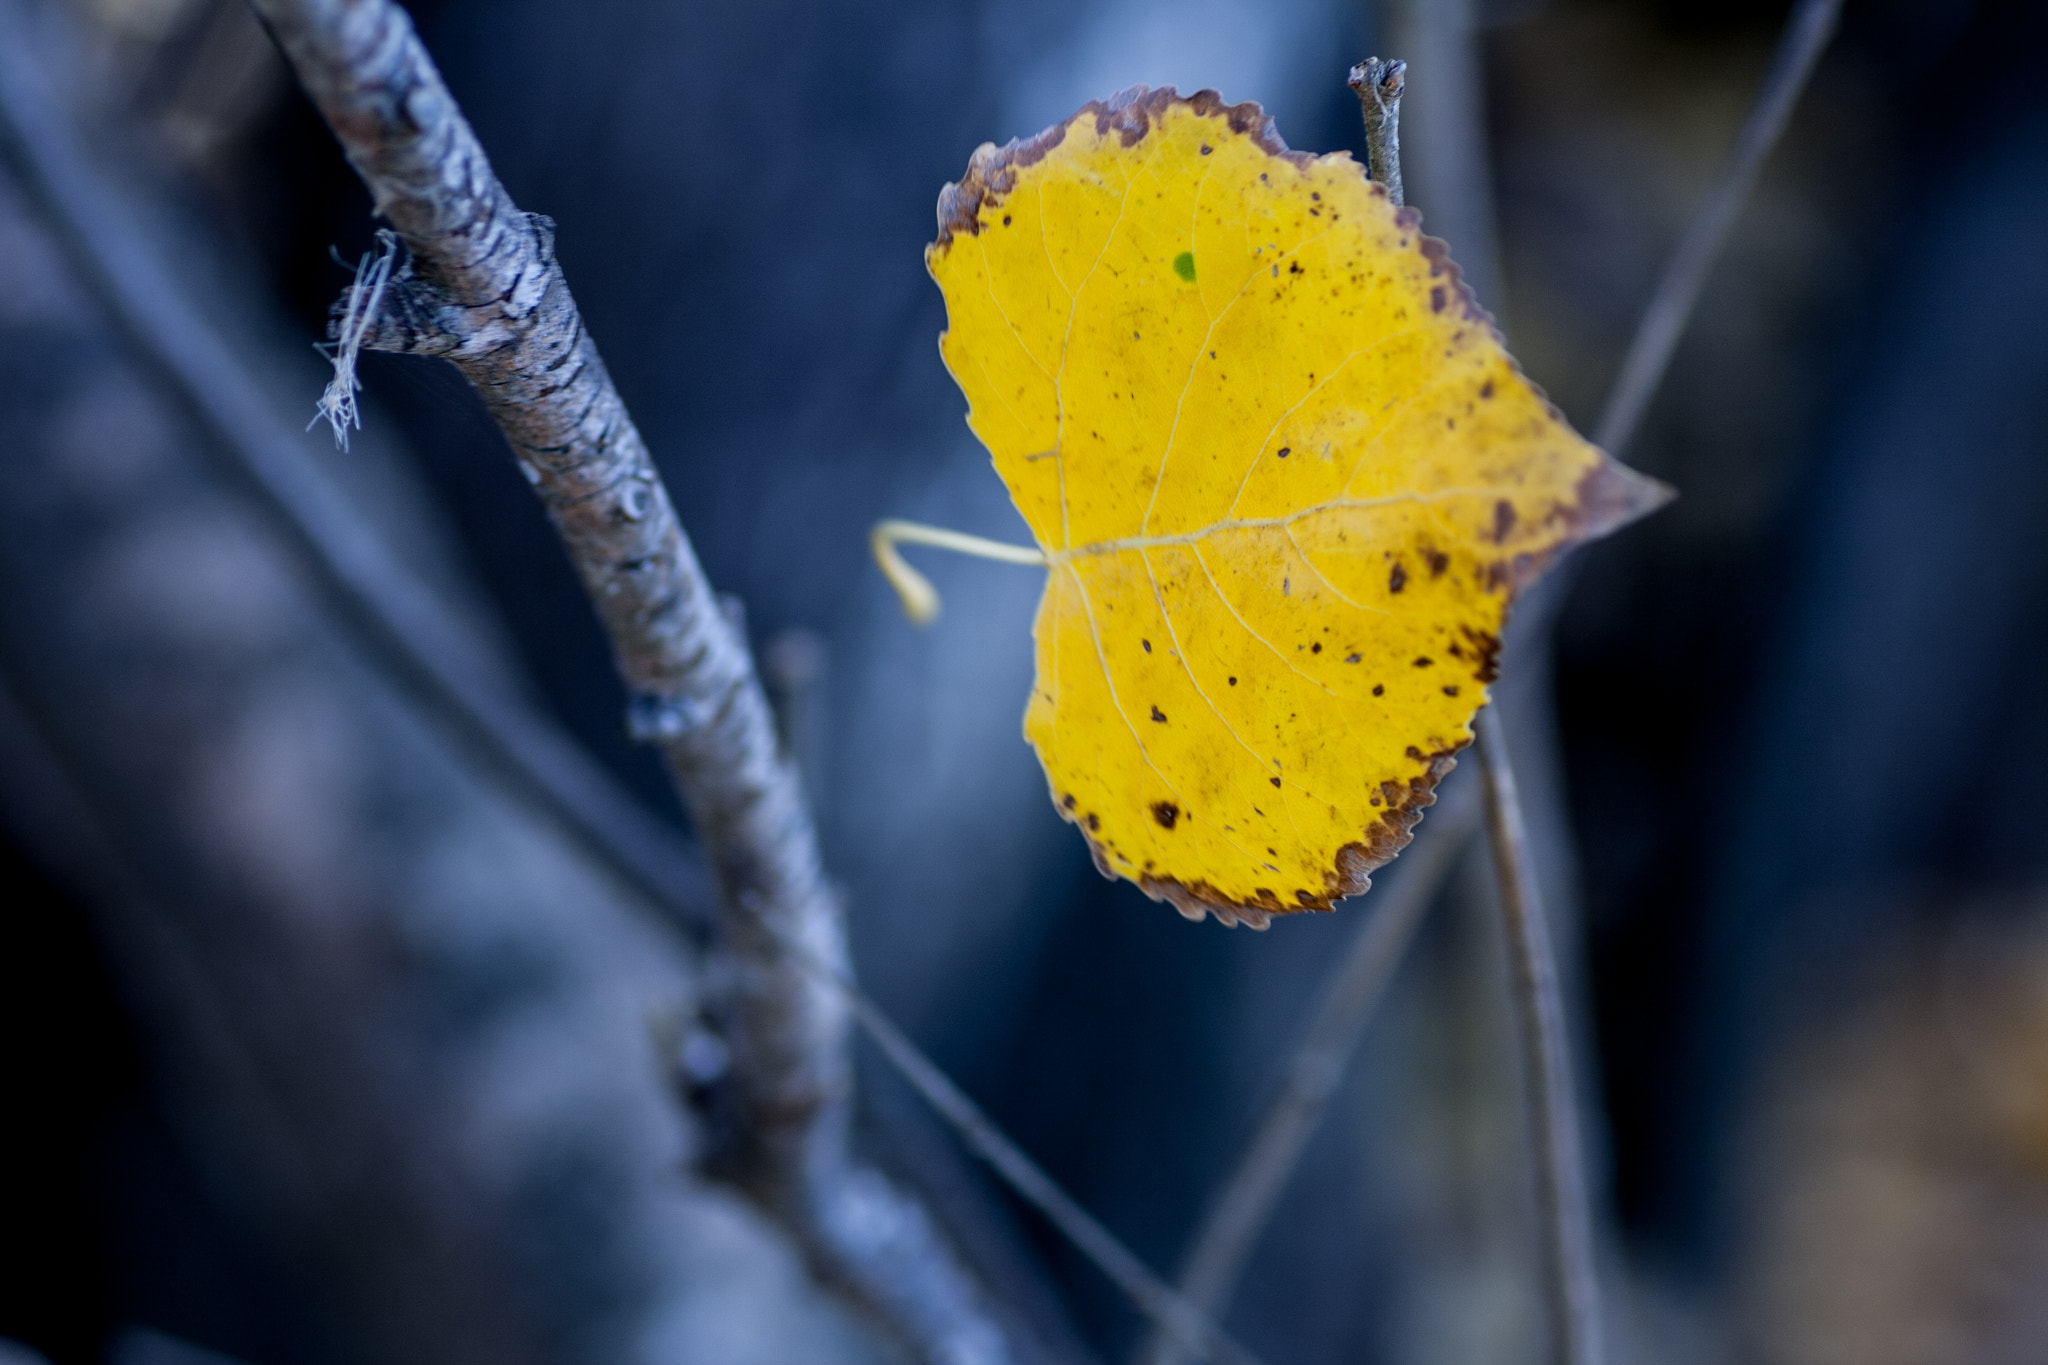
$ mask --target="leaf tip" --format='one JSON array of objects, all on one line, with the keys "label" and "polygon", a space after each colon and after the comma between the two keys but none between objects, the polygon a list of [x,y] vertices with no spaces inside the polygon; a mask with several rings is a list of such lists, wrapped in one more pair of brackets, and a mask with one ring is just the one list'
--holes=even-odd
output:
[{"label": "leaf tip", "polygon": [[1630,467],[1603,453],[1601,458],[1579,483],[1577,541],[1601,538],[1662,508],[1678,496],[1675,487]]}]

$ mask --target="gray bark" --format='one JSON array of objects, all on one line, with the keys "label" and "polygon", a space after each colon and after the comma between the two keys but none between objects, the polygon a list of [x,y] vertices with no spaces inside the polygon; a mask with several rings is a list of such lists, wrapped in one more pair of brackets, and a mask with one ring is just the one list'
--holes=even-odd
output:
[{"label": "gray bark", "polygon": [[1005,1347],[920,1208],[847,1157],[845,1131],[850,1085],[845,1004],[802,960],[846,968],[844,915],[822,871],[815,831],[737,623],[712,594],[647,450],[585,329],[552,250],[550,224],[513,204],[401,10],[387,0],[252,0],[409,253],[366,337],[370,348],[447,358],[474,384],[555,523],[613,642],[616,662],[632,693],[635,733],[660,746],[713,866],[723,908],[710,1002],[727,1038],[733,1063],[720,1081],[703,1089],[713,1142],[706,1168],[735,1184],[798,1236],[815,1270],[937,1361],[1002,1359]]}]

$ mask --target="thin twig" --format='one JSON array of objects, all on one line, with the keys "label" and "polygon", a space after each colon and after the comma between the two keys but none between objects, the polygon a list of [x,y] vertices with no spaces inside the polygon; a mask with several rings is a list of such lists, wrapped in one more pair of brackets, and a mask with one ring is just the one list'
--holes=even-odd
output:
[{"label": "thin twig", "polygon": [[1487,777],[1487,816],[1510,962],[1514,1002],[1528,1098],[1530,1139],[1534,1150],[1539,1213],[1545,1239],[1546,1282],[1558,1365],[1601,1365],[1604,1359],[1600,1300],[1577,1101],[1570,1067],[1563,998],[1547,922],[1528,858],[1528,845],[1505,736],[1496,708],[1488,705],[1476,718],[1478,745]]},{"label": "thin twig", "polygon": [[[1545,1240],[1546,1283],[1557,1365],[1604,1365],[1604,1348],[1589,1192],[1583,1171],[1584,1155],[1578,1128],[1578,1103],[1569,1068],[1564,1001],[1546,921],[1529,862],[1528,842],[1505,737],[1496,706],[1487,705],[1476,719],[1477,742],[1486,772],[1486,814],[1493,847],[1512,972],[1518,1037],[1523,1057],[1540,1218]],[[1399,184],[1399,145],[1390,139],[1370,145],[1373,179]]]},{"label": "thin twig", "polygon": [[1595,442],[1617,457],[1628,446],[1662,378],[1727,235],[1769,155],[1781,135],[1813,69],[1837,28],[1841,0],[1799,0],[1788,20],[1769,71],[1734,146],[1695,211],[1636,330],[1595,428]]},{"label": "thin twig", "polygon": [[709,1169],[739,1187],[795,1235],[817,1274],[886,1322],[929,1360],[954,1362],[1003,1360],[1008,1352],[961,1271],[913,1203],[852,1163],[844,1141],[851,1082],[844,1001],[791,957],[789,943],[838,972],[847,960],[843,912],[823,873],[814,826],[740,629],[713,596],[649,453],[588,334],[552,250],[552,225],[515,207],[404,13],[392,0],[252,0],[304,87],[410,254],[363,342],[372,349],[447,357],[471,380],[547,509],[605,626],[630,693],[635,734],[660,748],[715,871],[722,910],[715,1006],[733,1062],[712,1095]]},{"label": "thin twig", "polygon": [[[1365,905],[1366,914],[1341,961],[1325,981],[1306,1030],[1286,1063],[1278,1090],[1256,1133],[1209,1210],[1178,1280],[1179,1293],[1197,1310],[1218,1319],[1227,1308],[1243,1268],[1338,1087],[1360,1037],[1454,861],[1478,822],[1479,796],[1468,784],[1455,784],[1426,821],[1388,889]],[[1177,1365],[1184,1357],[1175,1342],[1156,1332],[1137,1357],[1145,1365]]]},{"label": "thin twig", "polygon": [[1347,82],[1360,102],[1366,140],[1369,178],[1384,185],[1390,202],[1398,207],[1405,202],[1400,162],[1398,128],[1401,97],[1404,89],[1406,62],[1369,57],[1351,69]]},{"label": "thin twig", "polygon": [[[1402,936],[1394,932],[1402,917],[1390,902],[1362,927],[1345,962],[1333,971],[1305,1040],[1288,1060],[1282,1089],[1195,1239],[1179,1288],[1200,1309],[1217,1316],[1226,1308],[1246,1254],[1269,1213],[1252,1191],[1263,1188],[1266,1204],[1277,1197],[1321,1115],[1294,1107],[1294,1079],[1311,1073],[1318,1055],[1344,1063],[1371,1008],[1370,994],[1359,996],[1363,1006],[1345,1044],[1327,1052],[1321,1025],[1346,982],[1360,980],[1368,939],[1383,943],[1391,958],[1399,958]],[[1688,269],[1703,281],[1705,269],[1684,266],[1702,241],[1716,248],[1755,174],[1739,175],[1741,165],[1759,166],[1786,120],[1831,28],[1840,0],[1805,0],[1790,19],[1778,53],[1735,150],[1696,214],[1664,276],[1666,281],[1639,321],[1630,357],[1648,353],[1652,338],[1667,330],[1675,336],[1698,297],[1698,286],[1680,295],[1667,286]],[[1348,82],[1359,97],[1366,122],[1369,177],[1386,184],[1391,201],[1402,203],[1398,134],[1398,99],[1405,85],[1405,63],[1371,58],[1352,69]],[[1438,840],[1406,855],[1416,860],[1389,894],[1406,899],[1398,909],[1417,916],[1430,903],[1453,862],[1451,847],[1463,842],[1448,828],[1439,828]],[[1174,1358],[1171,1342],[1155,1333],[1141,1357],[1155,1363]],[[1300,1115],[1299,1137],[1286,1136],[1285,1115]],[[1626,398],[1619,383],[1609,401],[1610,411]],[[1652,390],[1665,368],[1660,363],[1647,373]],[[1626,443],[1626,433],[1603,441],[1611,451]],[[1769,129],[1769,137],[1760,141],[1747,136],[1752,129]],[[1814,11],[1830,10],[1824,29]],[[1442,811],[1435,820],[1444,823],[1453,812]],[[1241,1237],[1244,1251],[1232,1248]]]},{"label": "thin twig", "polygon": [[831,983],[847,1003],[856,1020],[904,1078],[1017,1193],[1041,1213],[1175,1343],[1199,1359],[1221,1365],[1259,1365],[1259,1359],[1217,1326],[1207,1314],[1170,1286],[1089,1213],[1015,1143],[846,976],[792,944],[792,954],[811,962],[819,978]]}]

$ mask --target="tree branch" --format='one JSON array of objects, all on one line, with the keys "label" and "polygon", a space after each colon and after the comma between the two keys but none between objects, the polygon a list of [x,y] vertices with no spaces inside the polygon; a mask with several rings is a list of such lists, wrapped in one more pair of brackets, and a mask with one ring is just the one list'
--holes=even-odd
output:
[{"label": "tree branch", "polygon": [[[1338,1087],[1367,1022],[1479,817],[1477,794],[1463,783],[1453,786],[1423,826],[1418,841],[1404,853],[1398,877],[1368,905],[1346,953],[1325,982],[1306,1031],[1285,1064],[1278,1092],[1228,1180],[1215,1198],[1189,1252],[1178,1285],[1179,1293],[1198,1311],[1217,1319],[1227,1309],[1245,1264]],[[1156,1331],[1136,1358],[1145,1365],[1177,1365],[1186,1358],[1173,1340]]]},{"label": "tree branch", "polygon": [[929,1359],[960,1362],[1003,1359],[1006,1348],[920,1210],[874,1175],[851,1168],[844,1141],[850,1083],[846,1011],[840,996],[783,950],[786,942],[838,972],[847,960],[842,912],[823,875],[814,828],[740,631],[714,598],[648,452],[586,330],[552,250],[552,225],[515,207],[402,11],[389,0],[251,0],[410,255],[363,338],[371,349],[446,357],[465,373],[511,444],[516,461],[543,501],[610,636],[617,665],[633,695],[634,733],[661,749],[713,867],[719,889],[722,969],[712,974],[733,1065],[712,1093],[710,1170],[738,1186],[795,1234],[819,1276],[886,1321]]},{"label": "tree branch", "polygon": [[820,963],[819,975],[835,984],[874,1042],[918,1093],[1012,1189],[1048,1219],[1089,1261],[1151,1318],[1160,1334],[1195,1357],[1215,1365],[1260,1365],[1259,1359],[1218,1326],[1207,1312],[1163,1281],[991,1121],[851,980]]},{"label": "tree branch", "polygon": [[[1486,771],[1486,810],[1513,979],[1513,996],[1526,1085],[1540,1219],[1545,1240],[1546,1281],[1557,1365],[1603,1365],[1604,1350],[1589,1193],[1583,1171],[1584,1153],[1578,1126],[1578,1100],[1571,1081],[1564,1001],[1547,923],[1529,861],[1528,840],[1498,706],[1488,704],[1475,719],[1477,745]],[[1393,136],[1373,137],[1373,104],[1360,92],[1366,110],[1371,178],[1387,183],[1392,201],[1400,204],[1399,148]],[[1379,64],[1374,58],[1353,71],[1352,87],[1358,91],[1360,74]]]},{"label": "tree branch", "polygon": [[1540,1220],[1545,1240],[1546,1280],[1558,1365],[1603,1365],[1604,1353],[1600,1299],[1577,1101],[1570,1067],[1564,1003],[1548,926],[1529,862],[1526,833],[1503,728],[1495,707],[1488,706],[1477,717],[1478,745],[1487,776],[1487,815],[1507,943],[1529,1112]]},{"label": "tree branch", "polygon": [[[1303,1042],[1287,1063],[1280,1092],[1195,1239],[1178,1288],[1191,1303],[1214,1316],[1222,1313],[1268,1211],[1321,1117],[1322,1105],[1308,1106],[1302,1082],[1319,1054],[1332,1067],[1347,1060],[1379,989],[1359,985],[1382,952],[1390,971],[1412,931],[1399,926],[1425,909],[1454,861],[1446,847],[1431,843],[1406,855],[1420,860],[1389,892],[1400,903],[1383,905],[1361,928],[1345,961],[1332,972]],[[1667,366],[1672,348],[1699,296],[1708,269],[1835,27],[1840,0],[1803,0],[1789,19],[1772,65],[1730,156],[1695,213],[1637,328],[1600,422],[1600,444],[1615,453],[1625,446]],[[1406,62],[1369,58],[1351,69],[1347,82],[1360,101],[1366,134],[1369,178],[1386,184],[1392,203],[1404,202],[1398,135],[1399,99],[1405,87]],[[1159,1365],[1179,1359],[1170,1341],[1155,1332],[1138,1358]],[[1535,602],[1537,635],[1544,635],[1563,592],[1556,587]],[[1335,1000],[1350,992],[1356,1014],[1339,1044],[1334,1024]],[[1462,823],[1476,812],[1457,813],[1439,811],[1431,823]],[[1438,835],[1445,845],[1462,844],[1462,837],[1445,827]],[[1567,563],[1559,572],[1568,577],[1576,566]]]},{"label": "tree branch", "polygon": [[1746,200],[1765,161],[1781,135],[1813,69],[1837,29],[1841,0],[1800,0],[1787,22],[1770,70],[1731,151],[1693,215],[1636,330],[1595,428],[1594,442],[1618,457],[1629,443],[1662,378],[1728,232]]}]

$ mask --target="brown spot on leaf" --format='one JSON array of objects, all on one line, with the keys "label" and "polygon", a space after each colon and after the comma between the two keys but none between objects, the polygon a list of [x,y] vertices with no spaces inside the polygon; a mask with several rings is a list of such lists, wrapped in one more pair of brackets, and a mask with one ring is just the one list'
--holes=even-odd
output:
[{"label": "brown spot on leaf", "polygon": [[1441,313],[1447,302],[1446,290],[1441,286],[1436,286],[1431,289],[1430,297],[1431,311]]},{"label": "brown spot on leaf", "polygon": [[1173,830],[1181,812],[1177,805],[1167,801],[1160,801],[1152,804],[1150,809],[1154,819],[1163,829]]},{"label": "brown spot on leaf", "polygon": [[1446,696],[1456,698],[1459,694],[1459,686],[1448,684],[1442,687],[1442,691]]},{"label": "brown spot on leaf", "polygon": [[1468,644],[1474,650],[1477,680],[1482,683],[1490,683],[1498,677],[1498,662],[1501,646],[1499,638],[1495,635],[1466,626],[1461,628]]},{"label": "brown spot on leaf", "polygon": [[1150,712],[1151,718],[1154,722],[1162,723],[1166,722],[1167,718],[1165,714],[1155,705],[1153,705]]},{"label": "brown spot on leaf", "polygon": [[1427,668],[1433,666],[1434,662],[1433,658],[1426,656],[1418,656],[1413,662],[1413,666],[1419,668]]},{"label": "brown spot on leaf", "polygon": [[1144,651],[1149,654],[1153,650],[1148,639],[1141,638],[1141,645]]},{"label": "brown spot on leaf", "polygon": [[1408,576],[1405,567],[1400,561],[1396,561],[1392,567],[1389,578],[1389,591],[1392,595],[1401,593],[1407,584]]},{"label": "brown spot on leaf", "polygon": [[1089,813],[1086,817],[1086,823],[1090,831],[1098,831],[1100,827],[1100,818],[1098,814],[1094,813]]},{"label": "brown spot on leaf", "polygon": [[1269,778],[1270,784],[1276,788],[1282,787],[1282,779],[1277,776]]},{"label": "brown spot on leaf", "polygon": [[1375,684],[1372,690],[1372,695],[1381,697],[1384,693],[1384,684]]},{"label": "brown spot on leaf", "polygon": [[1396,855],[1409,841],[1423,810],[1434,802],[1434,788],[1455,765],[1450,749],[1424,756],[1417,749],[1410,752],[1428,765],[1419,775],[1404,782],[1384,782],[1372,802],[1383,811],[1363,832],[1361,838],[1339,849],[1319,888],[1291,888],[1283,901],[1271,888],[1257,887],[1248,901],[1236,901],[1205,882],[1186,883],[1176,879],[1141,876],[1139,886],[1149,897],[1169,903],[1190,920],[1213,914],[1222,923],[1264,929],[1273,915],[1308,910],[1327,911],[1340,899],[1365,892],[1370,886],[1370,873]]}]

